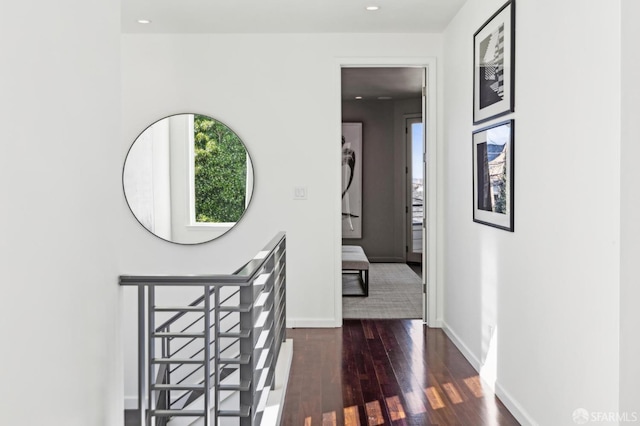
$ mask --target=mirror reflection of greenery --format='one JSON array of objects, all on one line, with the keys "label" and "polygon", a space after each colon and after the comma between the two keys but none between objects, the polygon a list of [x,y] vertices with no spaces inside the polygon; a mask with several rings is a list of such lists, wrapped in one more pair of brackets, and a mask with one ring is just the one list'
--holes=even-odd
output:
[{"label": "mirror reflection of greenery", "polygon": [[247,156],[245,148],[238,136],[225,125],[209,117],[198,115],[194,116],[195,192],[195,213],[197,222],[238,222],[245,209],[247,162]]}]

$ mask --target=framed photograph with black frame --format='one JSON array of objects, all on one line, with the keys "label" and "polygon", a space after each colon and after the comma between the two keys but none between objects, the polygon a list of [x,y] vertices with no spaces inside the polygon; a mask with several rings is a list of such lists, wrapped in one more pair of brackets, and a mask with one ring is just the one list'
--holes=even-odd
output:
[{"label": "framed photograph with black frame", "polygon": [[514,102],[515,42],[515,0],[511,0],[486,21],[474,35],[474,68],[473,123],[477,124],[509,113],[514,111]]},{"label": "framed photograph with black frame", "polygon": [[362,239],[362,158],[363,140],[362,123],[342,123],[342,139],[341,143],[342,149],[342,238],[347,239]]},{"label": "framed photograph with black frame", "polygon": [[514,231],[514,120],[508,120],[477,130],[473,132],[473,221],[512,232]]}]

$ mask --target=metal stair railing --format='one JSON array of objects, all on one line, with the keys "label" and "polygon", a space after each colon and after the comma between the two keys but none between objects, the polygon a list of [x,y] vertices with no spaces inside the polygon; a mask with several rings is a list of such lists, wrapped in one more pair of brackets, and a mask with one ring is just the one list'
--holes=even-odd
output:
[{"label": "metal stair railing", "polygon": [[[138,412],[141,426],[166,426],[177,417],[192,417],[206,426],[219,425],[221,419],[227,417],[236,418],[239,425],[256,425],[260,423],[268,395],[274,380],[274,371],[281,344],[286,337],[286,238],[284,233],[278,233],[255,257],[234,273],[229,275],[147,276],[124,275],[120,277],[120,285],[138,287]],[[157,292],[174,287],[202,287],[202,295],[187,305],[179,306],[157,305]],[[172,313],[170,319],[160,319]]]}]

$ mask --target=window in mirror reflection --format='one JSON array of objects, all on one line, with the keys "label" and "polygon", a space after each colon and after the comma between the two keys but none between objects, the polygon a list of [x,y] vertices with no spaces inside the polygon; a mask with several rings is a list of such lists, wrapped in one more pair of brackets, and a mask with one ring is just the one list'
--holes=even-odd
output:
[{"label": "window in mirror reflection", "polygon": [[225,125],[209,117],[198,115],[193,115],[193,142],[189,145],[193,151],[192,176],[193,187],[192,220],[196,223],[224,223],[237,222],[245,211],[247,196],[247,154],[243,144],[237,135]]}]

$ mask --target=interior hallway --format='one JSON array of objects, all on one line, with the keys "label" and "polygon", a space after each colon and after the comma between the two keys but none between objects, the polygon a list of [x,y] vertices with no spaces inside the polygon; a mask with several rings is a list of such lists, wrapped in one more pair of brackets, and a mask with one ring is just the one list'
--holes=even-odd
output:
[{"label": "interior hallway", "polygon": [[327,329],[290,329],[287,336],[294,341],[293,359],[282,420],[283,425],[299,426],[328,425],[375,425],[388,424],[421,425],[515,425],[519,424],[498,399],[482,385],[476,372],[441,329],[430,329],[417,320],[345,320],[343,328]]}]

